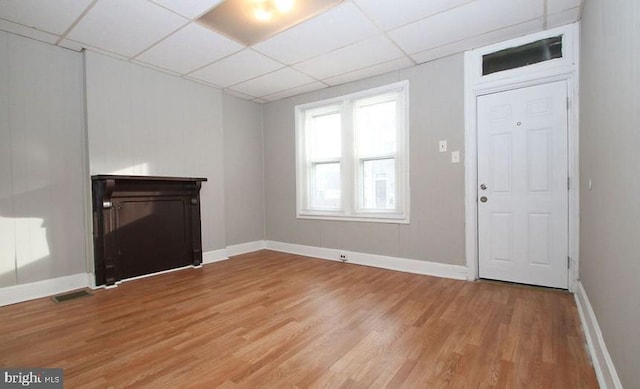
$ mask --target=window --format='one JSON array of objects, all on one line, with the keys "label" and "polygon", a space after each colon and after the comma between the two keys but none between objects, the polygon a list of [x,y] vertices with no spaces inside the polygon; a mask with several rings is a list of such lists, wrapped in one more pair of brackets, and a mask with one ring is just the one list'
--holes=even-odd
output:
[{"label": "window", "polygon": [[558,58],[562,58],[562,35],[547,38],[516,47],[512,47],[488,54],[482,55],[482,75],[487,75],[498,72],[526,66]]},{"label": "window", "polygon": [[373,221],[403,223],[409,223],[408,81],[386,86],[358,93],[296,107],[297,203],[297,216],[303,218]]}]

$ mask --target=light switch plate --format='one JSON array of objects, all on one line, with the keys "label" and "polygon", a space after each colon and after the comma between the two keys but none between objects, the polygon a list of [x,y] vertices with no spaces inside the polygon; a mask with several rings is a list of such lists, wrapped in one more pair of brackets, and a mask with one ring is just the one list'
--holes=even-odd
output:
[{"label": "light switch plate", "polygon": [[460,152],[456,150],[451,152],[451,162],[454,163],[459,163],[460,161]]},{"label": "light switch plate", "polygon": [[447,141],[445,140],[441,140],[443,141],[439,141],[439,152],[446,152],[447,150]]}]

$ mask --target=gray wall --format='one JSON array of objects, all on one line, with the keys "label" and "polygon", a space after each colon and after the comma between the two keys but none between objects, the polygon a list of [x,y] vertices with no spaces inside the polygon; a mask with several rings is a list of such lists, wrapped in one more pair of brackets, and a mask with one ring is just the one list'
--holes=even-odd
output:
[{"label": "gray wall", "polygon": [[84,193],[86,175],[84,146],[82,59],[81,54],[0,31],[0,287],[32,282],[85,272],[85,254]]},{"label": "gray wall", "polygon": [[[625,388],[636,388],[640,382],[640,338],[637,333],[640,326],[640,212],[640,174],[638,170],[640,166],[640,59],[640,3],[636,0],[586,0],[582,23],[580,160],[581,174],[581,221],[580,278],[591,303],[618,374]],[[588,189],[588,180],[592,179],[592,190]]]},{"label": "gray wall", "polygon": [[223,98],[224,146],[224,172],[227,245],[231,245],[255,241],[264,240],[264,196],[263,165],[262,110],[261,105],[230,96],[225,94]]},{"label": "gray wall", "polygon": [[[464,240],[464,165],[450,163],[450,153],[438,153],[438,141],[447,139],[449,150],[464,150],[464,98],[463,55],[456,55],[415,67],[352,83],[294,97],[265,105],[263,114],[265,166],[266,232],[267,240],[369,253],[460,265],[465,265]],[[411,221],[409,225],[381,223],[306,220],[296,218],[295,167],[295,134],[294,111],[295,105],[355,92],[406,79],[410,81],[410,146]]]},{"label": "gray wall", "polygon": [[222,91],[127,62],[86,51],[87,115],[91,174],[118,174],[205,177],[209,180],[202,185],[201,198],[203,251],[225,248],[226,244],[223,139],[223,120]]}]

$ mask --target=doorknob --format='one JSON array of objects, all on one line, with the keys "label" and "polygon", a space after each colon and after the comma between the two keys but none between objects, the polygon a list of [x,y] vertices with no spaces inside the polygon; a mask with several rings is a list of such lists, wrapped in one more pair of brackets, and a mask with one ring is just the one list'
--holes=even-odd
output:
[{"label": "doorknob", "polygon": [[486,190],[487,188],[486,184],[481,184],[480,187],[481,190]]},{"label": "doorknob", "polygon": [[484,203],[488,201],[486,200],[488,200],[486,196],[482,196],[480,199],[480,201]]}]

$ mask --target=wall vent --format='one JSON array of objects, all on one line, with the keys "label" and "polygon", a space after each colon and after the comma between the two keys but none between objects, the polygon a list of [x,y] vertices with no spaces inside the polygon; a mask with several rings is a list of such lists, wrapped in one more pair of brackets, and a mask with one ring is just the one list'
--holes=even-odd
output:
[{"label": "wall vent", "polygon": [[51,297],[52,300],[57,303],[63,302],[79,298],[81,297],[92,296],[93,294],[86,290],[79,290]]}]

